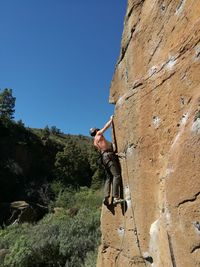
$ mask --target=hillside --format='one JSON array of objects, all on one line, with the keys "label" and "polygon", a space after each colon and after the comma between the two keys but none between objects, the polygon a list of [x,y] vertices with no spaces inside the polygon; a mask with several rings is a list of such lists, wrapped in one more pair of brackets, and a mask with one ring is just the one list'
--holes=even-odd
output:
[{"label": "hillside", "polygon": [[[60,181],[66,186],[70,186],[77,189],[82,186],[97,187],[102,183],[102,173],[97,164],[98,153],[93,148],[91,139],[80,135],[75,136],[58,132],[52,132],[48,129],[33,129],[24,127],[21,123],[17,123],[11,120],[6,120],[0,119],[0,181],[1,185],[0,190],[0,202],[9,202],[21,199],[26,200],[43,201],[39,192],[43,189],[47,188],[53,181]],[[47,194],[51,193],[47,190]]]},{"label": "hillside", "polygon": [[47,267],[52,266],[59,267],[63,266],[76,267],[93,267],[96,261],[100,235],[100,209],[102,201],[101,187],[104,176],[103,170],[97,165],[98,154],[93,147],[92,141],[89,137],[64,134],[55,128],[36,129],[26,128],[22,123],[1,117],[0,125],[0,227],[0,267]]}]

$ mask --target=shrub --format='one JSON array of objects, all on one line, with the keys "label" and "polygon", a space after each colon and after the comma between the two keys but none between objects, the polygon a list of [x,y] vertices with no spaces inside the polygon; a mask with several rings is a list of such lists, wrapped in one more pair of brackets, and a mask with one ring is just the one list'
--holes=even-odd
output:
[{"label": "shrub", "polygon": [[[85,259],[89,262],[94,262],[95,255],[95,251],[99,243],[100,235],[99,225],[100,217],[100,211],[99,207],[101,204],[100,197],[102,192],[95,192],[84,187],[80,192],[74,192],[72,198],[74,202],[73,208],[78,207],[78,213],[72,217],[69,213],[69,204],[67,203],[66,207],[53,214],[49,214],[45,217],[37,224],[33,225],[27,224],[10,226],[5,229],[0,231],[0,249],[9,249],[9,254],[6,255],[3,265],[3,267],[62,267],[66,266],[71,267],[76,267],[85,266]],[[68,192],[65,190],[60,194],[72,194],[72,192]]]},{"label": "shrub", "polygon": [[86,255],[86,257],[84,263],[82,267],[92,267],[96,266],[97,257],[98,251],[96,248],[94,251],[89,251]]},{"label": "shrub", "polygon": [[86,187],[81,187],[80,190],[76,191],[71,189],[72,188],[66,188],[61,184],[63,183],[54,183],[52,187],[53,190],[56,196],[55,202],[53,203],[54,207],[64,207],[68,209],[75,208],[79,209],[82,208],[96,209],[100,207],[101,206],[102,198],[102,194],[101,190],[93,190]]}]

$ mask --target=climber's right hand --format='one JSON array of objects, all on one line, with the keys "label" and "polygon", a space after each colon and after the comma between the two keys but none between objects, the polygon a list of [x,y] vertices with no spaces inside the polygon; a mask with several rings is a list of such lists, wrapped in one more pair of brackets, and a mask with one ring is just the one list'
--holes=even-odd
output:
[{"label": "climber's right hand", "polygon": [[113,121],[114,117],[114,115],[111,115],[110,120]]}]

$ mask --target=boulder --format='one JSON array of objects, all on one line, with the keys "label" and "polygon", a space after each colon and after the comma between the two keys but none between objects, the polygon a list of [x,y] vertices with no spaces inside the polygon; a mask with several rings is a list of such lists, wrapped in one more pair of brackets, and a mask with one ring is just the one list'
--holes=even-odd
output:
[{"label": "boulder", "polygon": [[21,223],[27,222],[29,223],[33,223],[38,221],[43,218],[44,215],[48,212],[48,208],[36,203],[28,203],[24,201],[15,201],[10,204],[12,215],[9,220],[11,224],[12,223],[16,223],[14,222]]}]

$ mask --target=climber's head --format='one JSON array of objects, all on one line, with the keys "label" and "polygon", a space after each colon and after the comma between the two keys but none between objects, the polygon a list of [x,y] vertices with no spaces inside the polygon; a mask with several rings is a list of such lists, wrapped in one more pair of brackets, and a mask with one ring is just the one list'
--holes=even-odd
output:
[{"label": "climber's head", "polygon": [[94,127],[95,128],[91,128],[89,132],[92,137],[94,137],[96,134],[98,130],[99,132],[99,129]]}]

